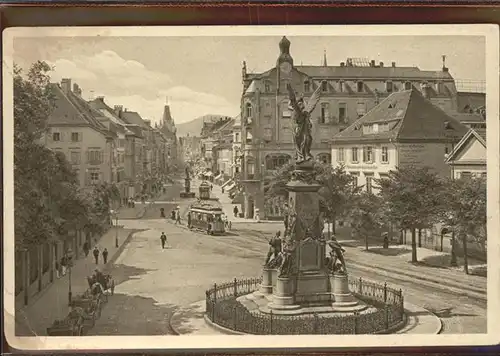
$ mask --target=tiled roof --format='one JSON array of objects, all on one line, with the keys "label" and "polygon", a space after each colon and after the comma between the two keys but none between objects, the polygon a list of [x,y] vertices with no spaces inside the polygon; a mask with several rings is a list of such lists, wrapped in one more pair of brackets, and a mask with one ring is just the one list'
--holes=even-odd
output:
[{"label": "tiled roof", "polygon": [[480,114],[460,113],[447,113],[451,116],[463,123],[482,123],[486,121]]},{"label": "tiled roof", "polygon": [[119,132],[127,134],[132,134],[132,132],[128,130],[125,126],[125,122],[118,117],[115,113],[114,110],[105,103],[103,98],[99,98],[89,101],[89,105],[99,112],[103,116],[109,119],[113,123],[112,127]]},{"label": "tiled roof", "polygon": [[391,78],[414,79],[453,79],[449,72],[439,71],[423,71],[416,67],[369,67],[343,66],[295,66],[295,68],[311,77],[324,77],[353,78]]},{"label": "tiled roof", "polygon": [[[366,114],[333,138],[333,142],[339,141],[385,139],[405,140],[406,139],[422,139],[433,140],[447,138],[460,139],[467,132],[468,128],[423,97],[419,91],[414,88],[410,90],[393,93],[386,98]],[[375,133],[363,133],[363,126],[367,124],[373,124],[375,123],[388,125],[388,130]]]},{"label": "tiled roof", "polygon": [[138,113],[133,111],[122,111],[120,117],[125,122],[130,124],[134,124],[144,128],[150,128]]},{"label": "tiled roof", "polygon": [[71,92],[65,93],[63,91],[57,84],[51,84],[51,88],[56,100],[56,106],[49,118],[49,124],[64,124],[87,125],[91,126],[97,130],[107,135],[113,135],[97,118],[103,115],[94,109],[82,98]]}]

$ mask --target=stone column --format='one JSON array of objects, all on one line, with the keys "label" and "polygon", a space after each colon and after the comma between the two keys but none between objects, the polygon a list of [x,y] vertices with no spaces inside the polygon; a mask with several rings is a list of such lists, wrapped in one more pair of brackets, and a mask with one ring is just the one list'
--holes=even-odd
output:
[{"label": "stone column", "polygon": [[358,303],[350,291],[348,281],[348,276],[344,274],[335,274],[330,276],[331,290],[333,303],[332,304],[333,309],[342,309],[355,307]]},{"label": "stone column", "polygon": [[273,275],[273,269],[272,269],[265,267],[263,268],[262,281],[260,288],[260,292],[264,294],[272,294],[273,290],[273,283],[272,279]]}]

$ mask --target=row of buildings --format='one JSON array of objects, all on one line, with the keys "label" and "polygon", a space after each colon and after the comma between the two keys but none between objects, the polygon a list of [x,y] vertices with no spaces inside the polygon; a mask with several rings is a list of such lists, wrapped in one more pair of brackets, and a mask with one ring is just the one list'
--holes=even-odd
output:
[{"label": "row of buildings", "polygon": [[123,200],[143,194],[150,194],[159,188],[159,184],[176,165],[178,157],[178,143],[175,124],[170,112],[169,104],[165,104],[161,123],[153,125],[150,120],[142,118],[140,114],[118,105],[111,107],[106,103],[104,96],[88,101],[82,97],[82,91],[77,83],[73,83],[67,78],[58,83],[51,84],[56,102],[55,108],[48,120],[48,130],[43,139],[44,144],[56,152],[62,152],[75,170],[82,188],[105,182],[116,185]]},{"label": "row of buildings", "polygon": [[320,66],[296,65],[290,51],[290,41],[284,37],[279,44],[279,54],[275,66],[262,73],[248,73],[244,61],[242,71],[241,114],[234,118],[222,118],[218,121],[205,124],[201,133],[200,143],[202,152],[214,177],[226,182],[226,186],[239,188],[241,194],[237,201],[241,202],[244,217],[252,218],[256,207],[263,218],[278,218],[281,214],[281,202],[265,199],[265,183],[284,164],[294,158],[294,147],[287,84],[306,99],[321,85],[321,99],[310,117],[313,123],[313,145],[311,151],[317,160],[337,166],[342,165],[357,178],[358,184],[369,190],[373,189],[373,179],[383,177],[392,169],[406,165],[424,165],[433,167],[441,176],[461,176],[486,173],[486,120],[484,84],[480,82],[462,82],[454,78],[446,66],[444,55],[441,70],[427,71],[414,67],[399,66],[394,61],[388,65],[380,62],[350,58],[338,65],[328,65],[326,54]]}]

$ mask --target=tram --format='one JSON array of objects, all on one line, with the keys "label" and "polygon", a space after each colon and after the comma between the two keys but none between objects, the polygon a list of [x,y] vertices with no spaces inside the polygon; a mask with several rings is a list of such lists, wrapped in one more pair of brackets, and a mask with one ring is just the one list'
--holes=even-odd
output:
[{"label": "tram", "polygon": [[220,235],[225,233],[224,221],[222,220],[223,212],[221,207],[211,201],[200,201],[192,204],[190,207],[187,219],[188,225],[189,228],[205,232],[210,235]]}]

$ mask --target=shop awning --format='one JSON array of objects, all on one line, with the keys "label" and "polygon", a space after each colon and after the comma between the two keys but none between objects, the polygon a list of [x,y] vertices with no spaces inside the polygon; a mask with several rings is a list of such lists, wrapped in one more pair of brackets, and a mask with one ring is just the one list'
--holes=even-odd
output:
[{"label": "shop awning", "polygon": [[223,173],[221,173],[214,178],[217,180],[223,177]]},{"label": "shop awning", "polygon": [[220,188],[223,188],[230,184],[231,183],[235,182],[231,179],[230,179],[228,180],[220,186],[222,187]]},{"label": "shop awning", "polygon": [[228,192],[229,192],[236,188],[236,184],[234,182],[232,183],[224,189]]}]

